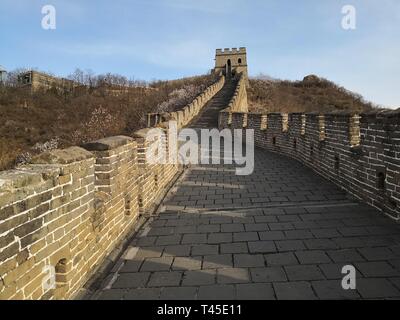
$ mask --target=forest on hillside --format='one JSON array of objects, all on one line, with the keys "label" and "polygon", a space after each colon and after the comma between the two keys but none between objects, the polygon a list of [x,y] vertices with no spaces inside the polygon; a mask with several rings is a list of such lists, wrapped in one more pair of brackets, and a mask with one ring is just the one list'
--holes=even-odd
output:
[{"label": "forest on hillside", "polygon": [[36,154],[56,148],[63,148],[73,145],[79,145],[108,136],[119,135],[131,135],[137,130],[146,127],[146,114],[156,112],[167,112],[182,108],[189,103],[207,87],[216,81],[214,74],[169,81],[153,81],[149,83],[142,81],[133,81],[116,74],[97,75],[79,70],[75,71],[69,78],[83,85],[71,93],[64,93],[57,90],[41,90],[32,92],[15,84],[19,70],[9,75],[9,83],[5,86],[0,86],[0,170],[9,169],[16,165],[27,163]]}]

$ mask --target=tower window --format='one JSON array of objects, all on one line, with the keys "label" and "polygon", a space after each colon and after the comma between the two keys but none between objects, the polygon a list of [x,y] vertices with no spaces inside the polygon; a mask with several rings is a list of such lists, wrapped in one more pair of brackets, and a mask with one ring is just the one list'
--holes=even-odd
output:
[{"label": "tower window", "polygon": [[378,189],[383,190],[385,189],[385,185],[386,177],[384,172],[379,172],[377,176],[377,187]]},{"label": "tower window", "polygon": [[240,64],[242,63],[242,59],[240,57],[238,60],[239,65]]}]

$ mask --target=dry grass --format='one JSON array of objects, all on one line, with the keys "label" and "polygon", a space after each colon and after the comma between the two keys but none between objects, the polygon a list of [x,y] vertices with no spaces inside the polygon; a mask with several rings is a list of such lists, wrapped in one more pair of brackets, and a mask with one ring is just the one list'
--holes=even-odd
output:
[{"label": "dry grass", "polygon": [[250,87],[248,91],[249,109],[254,112],[317,112],[326,113],[334,111],[352,111],[356,112],[367,111],[376,107],[370,103],[366,101],[359,95],[351,92],[327,80],[312,76],[307,80],[293,82],[289,81],[273,81],[254,79],[250,79]]}]

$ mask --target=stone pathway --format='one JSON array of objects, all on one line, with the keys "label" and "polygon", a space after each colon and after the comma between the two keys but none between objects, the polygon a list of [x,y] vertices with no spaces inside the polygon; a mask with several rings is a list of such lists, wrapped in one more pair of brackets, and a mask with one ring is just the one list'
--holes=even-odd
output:
[{"label": "stone pathway", "polygon": [[[218,299],[365,299],[400,298],[400,230],[398,225],[373,208],[353,200],[338,188],[298,162],[264,150],[255,149],[255,172],[249,176],[237,176],[232,165],[192,166],[174,188],[173,193],[164,203],[166,210],[146,223],[103,282],[100,289],[89,299]],[[357,273],[356,290],[342,290],[342,268],[347,265],[355,266]],[[209,102],[217,109],[221,107],[214,101]]]}]

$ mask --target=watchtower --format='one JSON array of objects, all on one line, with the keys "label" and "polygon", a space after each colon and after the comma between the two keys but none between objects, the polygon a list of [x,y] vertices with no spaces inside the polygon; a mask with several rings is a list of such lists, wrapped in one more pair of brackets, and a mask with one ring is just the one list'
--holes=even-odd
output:
[{"label": "watchtower", "polygon": [[7,72],[5,68],[0,65],[0,83],[4,83],[6,80],[7,76]]},{"label": "watchtower", "polygon": [[228,79],[238,73],[243,73],[246,78],[248,77],[247,55],[245,47],[240,47],[239,49],[235,48],[229,49],[231,48],[225,48],[224,50],[220,49],[216,50],[215,66],[214,73],[220,73],[224,74]]}]

